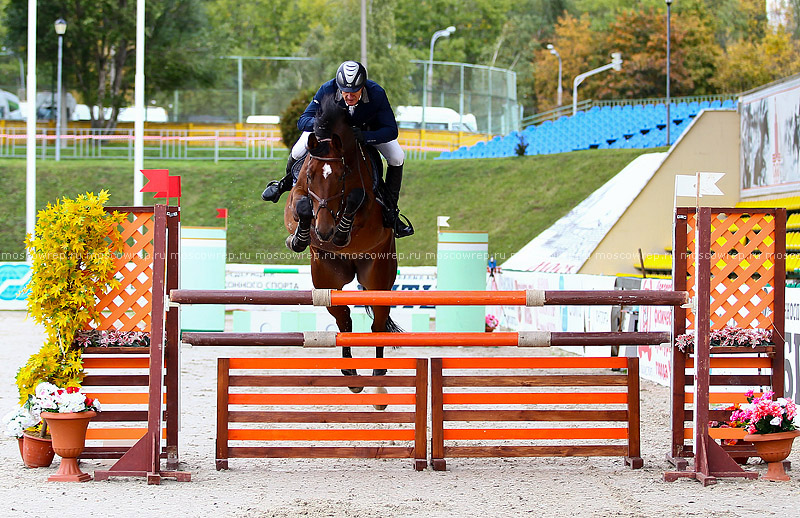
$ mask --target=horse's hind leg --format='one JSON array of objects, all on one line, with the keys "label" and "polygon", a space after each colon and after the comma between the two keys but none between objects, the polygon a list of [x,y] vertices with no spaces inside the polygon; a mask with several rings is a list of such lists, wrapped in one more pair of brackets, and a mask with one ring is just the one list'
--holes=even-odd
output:
[{"label": "horse's hind leg", "polygon": [[[374,317],[372,327],[372,332],[387,332],[386,325],[389,315],[389,307],[379,307],[373,306],[372,308]],[[387,373],[387,369],[373,369],[373,376],[385,376]],[[376,347],[376,358],[381,359],[384,357],[384,347]],[[376,394],[383,394],[387,393],[387,389],[385,387],[378,385],[375,389]],[[385,410],[388,405],[382,404],[380,405],[373,405],[376,410]]]},{"label": "horse's hind leg", "polygon": [[[331,306],[333,307],[326,308],[336,321],[338,329],[342,332],[352,332],[352,320],[350,314],[350,308],[347,306]],[[351,347],[342,347],[342,358],[352,358]],[[354,369],[342,369],[341,371],[344,376],[356,376],[358,372]],[[352,392],[357,393],[362,391],[364,387],[349,387]]]}]

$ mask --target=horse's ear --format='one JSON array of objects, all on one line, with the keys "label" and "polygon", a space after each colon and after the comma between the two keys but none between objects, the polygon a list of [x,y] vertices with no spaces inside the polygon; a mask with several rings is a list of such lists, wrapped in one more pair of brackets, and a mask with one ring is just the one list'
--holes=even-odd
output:
[{"label": "horse's ear", "polygon": [[308,150],[316,148],[318,146],[318,142],[316,137],[314,133],[313,132],[309,135],[306,146]]},{"label": "horse's ear", "polygon": [[340,154],[344,153],[343,152],[343,143],[340,136],[337,134],[333,134],[331,139],[333,150]]}]

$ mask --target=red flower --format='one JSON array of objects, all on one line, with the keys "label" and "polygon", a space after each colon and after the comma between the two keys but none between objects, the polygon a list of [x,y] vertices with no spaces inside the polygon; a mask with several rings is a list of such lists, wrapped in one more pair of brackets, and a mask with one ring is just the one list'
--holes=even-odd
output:
[{"label": "red flower", "polygon": [[68,394],[79,392],[79,387],[68,387],[67,386],[66,391]]}]

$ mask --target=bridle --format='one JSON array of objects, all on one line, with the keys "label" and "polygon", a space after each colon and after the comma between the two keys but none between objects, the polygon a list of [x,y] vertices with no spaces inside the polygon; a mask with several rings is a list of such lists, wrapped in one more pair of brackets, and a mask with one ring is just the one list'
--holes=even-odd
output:
[{"label": "bridle", "polygon": [[[346,203],[340,203],[338,211],[335,214],[328,205],[328,202],[345,196],[345,180],[352,170],[347,164],[344,156],[336,157],[320,157],[309,153],[312,160],[316,160],[324,162],[341,162],[344,172],[339,179],[341,186],[340,192],[330,197],[324,198],[314,193],[311,187],[311,181],[309,173],[309,168],[306,168],[306,178],[307,192],[318,204],[318,209],[325,209],[330,213],[333,218],[335,223],[338,223],[344,213]],[[361,181],[362,187],[366,193],[363,175],[361,173],[361,161],[358,159],[357,164],[359,177]],[[366,160],[360,141],[356,143],[363,159]],[[326,139],[318,139],[319,143],[331,142],[331,138]],[[315,219],[317,215],[312,206],[312,218]],[[356,209],[360,208],[365,197],[363,197]]]}]

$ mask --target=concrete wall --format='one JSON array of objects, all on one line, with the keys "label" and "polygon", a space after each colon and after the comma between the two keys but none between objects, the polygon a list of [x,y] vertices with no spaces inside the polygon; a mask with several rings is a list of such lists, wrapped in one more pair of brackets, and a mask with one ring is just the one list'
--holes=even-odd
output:
[{"label": "concrete wall", "polygon": [[[700,199],[703,206],[722,207],[734,206],[739,200],[740,186],[739,146],[740,142],[739,114],[735,111],[703,111],[697,116],[690,127],[672,147],[660,168],[624,214],[611,229],[579,271],[584,274],[615,275],[619,273],[628,274],[641,273],[633,266],[639,262],[639,247],[644,255],[655,253],[664,254],[666,248],[672,246],[672,236],[674,193],[674,176],[679,175],[694,175],[696,171],[727,173],[717,184],[725,196],[707,196]],[[695,198],[681,197],[676,199],[679,206],[695,206]]]}]

